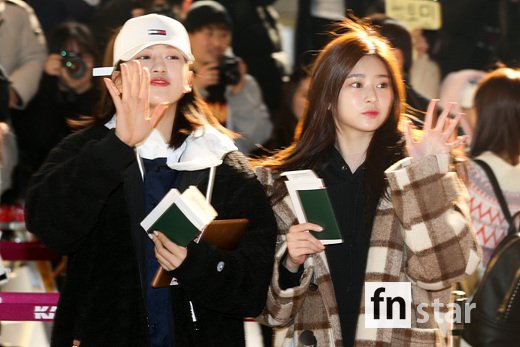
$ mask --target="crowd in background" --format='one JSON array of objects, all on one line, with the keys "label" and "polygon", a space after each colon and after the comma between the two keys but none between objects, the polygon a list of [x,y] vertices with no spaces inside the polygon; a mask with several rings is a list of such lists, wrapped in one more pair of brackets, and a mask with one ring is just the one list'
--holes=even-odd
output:
[{"label": "crowd in background", "polygon": [[461,175],[471,195],[470,212],[478,243],[483,250],[482,273],[496,247],[505,236],[509,225],[483,171],[473,160],[480,159],[488,163],[494,171],[512,214],[520,209],[520,87],[520,38],[516,34],[520,29],[520,2],[512,0],[491,1],[483,0],[440,1],[442,8],[442,27],[438,30],[410,30],[384,13],[384,1],[339,1],[331,8],[319,10],[319,1],[299,0],[296,21],[293,63],[282,50],[280,21],[273,5],[277,0],[230,0],[210,1],[172,0],[0,0],[0,62],[1,202],[4,207],[24,203],[29,182],[56,145],[91,119],[97,119],[102,106],[99,101],[109,97],[101,79],[92,75],[93,68],[114,65],[112,51],[115,34],[128,19],[151,13],[163,14],[177,19],[186,27],[195,59],[193,85],[221,125],[240,135],[235,142],[240,151],[254,158],[270,156],[292,145],[296,134],[301,135],[301,120],[309,105],[308,95],[314,60],[322,48],[334,38],[328,31],[348,14],[364,19],[391,44],[406,91],[407,115],[418,130],[424,126],[429,101],[438,97],[440,110],[449,110],[454,117],[464,112],[457,133],[468,138],[457,154],[466,159]]},{"label": "crowd in background", "polygon": [[[200,27],[207,24],[229,30],[230,36],[225,43],[199,40],[207,51],[200,54],[214,54],[221,63],[195,66],[201,77],[207,71],[230,68],[230,76],[242,74],[249,82],[245,93],[230,93],[229,80],[220,80],[216,71],[210,81],[196,77],[198,88],[223,125],[244,135],[239,141],[239,148],[246,153],[259,154],[289,145],[296,122],[290,105],[295,83],[299,80],[302,71],[309,70],[313,58],[331,37],[327,32],[349,11],[359,18],[369,16],[374,24],[382,27],[382,34],[399,50],[407,88],[407,103],[415,110],[425,111],[429,99],[440,98],[442,107],[448,102],[458,102],[457,108],[471,111],[472,97],[477,81],[498,62],[508,66],[518,64],[520,42],[514,34],[519,7],[516,1],[442,1],[442,27],[438,30],[408,30],[398,22],[384,16],[384,1],[338,1],[334,8],[322,11],[310,0],[298,1],[294,48],[294,62],[290,63],[282,49],[279,18],[273,5],[276,1],[243,1],[221,0],[222,9],[214,9],[212,13],[193,13],[187,26],[195,26],[201,36],[205,35]],[[3,32],[0,65],[10,81],[8,111],[11,128],[6,134],[2,184],[3,202],[12,203],[23,200],[28,179],[39,167],[49,150],[71,131],[71,120],[84,116],[94,116],[96,103],[100,92],[99,79],[91,77],[91,68],[102,65],[106,47],[115,31],[129,18],[148,13],[166,14],[182,21],[194,1],[178,0],[111,0],[33,1],[3,1],[1,17],[6,18],[0,28]],[[476,121],[469,115],[462,125],[467,133]],[[70,66],[62,70],[59,64],[65,60]],[[256,100],[254,104],[243,102],[252,98]],[[48,130],[44,134],[40,131],[43,126]]]}]

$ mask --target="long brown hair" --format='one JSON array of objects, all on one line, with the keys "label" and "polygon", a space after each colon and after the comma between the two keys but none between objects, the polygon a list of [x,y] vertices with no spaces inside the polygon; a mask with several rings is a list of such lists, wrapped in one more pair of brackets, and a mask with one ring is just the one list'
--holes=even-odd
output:
[{"label": "long brown hair", "polygon": [[[385,185],[384,171],[390,164],[403,157],[404,148],[401,134],[398,129],[398,123],[403,109],[405,94],[402,78],[390,46],[368,25],[348,19],[345,19],[339,30],[344,31],[328,44],[318,56],[313,66],[309,91],[307,108],[297,127],[294,143],[288,148],[277,153],[276,155],[255,163],[272,169],[275,174],[288,170],[311,169],[319,172],[326,163],[336,142],[336,128],[334,117],[337,112],[338,97],[345,80],[359,60],[367,54],[376,55],[383,63],[390,74],[390,82],[394,97],[389,116],[379,129],[375,132],[367,151],[364,189],[371,204],[377,203],[383,193]],[[286,191],[281,179],[277,179],[272,199],[274,203],[282,198]]]},{"label": "long brown hair", "polygon": [[471,146],[470,155],[475,157],[486,151],[491,151],[514,165],[518,163],[520,152],[520,69],[504,68],[499,68],[486,75],[480,82],[475,95],[475,105],[477,117],[476,127]]}]

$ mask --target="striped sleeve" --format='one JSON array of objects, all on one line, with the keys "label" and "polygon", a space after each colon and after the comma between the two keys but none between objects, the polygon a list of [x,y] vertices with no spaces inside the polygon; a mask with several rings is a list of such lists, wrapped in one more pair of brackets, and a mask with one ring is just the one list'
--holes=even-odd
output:
[{"label": "striped sleeve", "polygon": [[[298,312],[306,296],[313,272],[313,258],[309,256],[304,265],[305,269],[303,273],[298,286],[281,290],[279,283],[279,267],[287,248],[285,237],[288,227],[294,222],[295,218],[290,208],[284,202],[280,202],[273,207],[275,213],[278,226],[277,248],[275,256],[275,261],[272,278],[264,310],[256,319],[263,324],[275,327],[281,327],[289,325],[293,321],[294,317]],[[268,169],[261,167],[255,167],[255,173],[257,178],[262,184],[268,195],[272,194],[273,190],[273,177]]]}]

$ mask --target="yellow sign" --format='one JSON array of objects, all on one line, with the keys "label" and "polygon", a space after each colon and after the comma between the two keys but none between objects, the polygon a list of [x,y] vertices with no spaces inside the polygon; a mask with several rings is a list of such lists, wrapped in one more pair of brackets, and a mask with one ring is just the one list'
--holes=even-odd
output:
[{"label": "yellow sign", "polygon": [[441,8],[440,3],[434,0],[385,0],[385,9],[386,15],[397,20],[410,29],[421,28],[421,29],[436,30],[440,29],[442,25]]}]

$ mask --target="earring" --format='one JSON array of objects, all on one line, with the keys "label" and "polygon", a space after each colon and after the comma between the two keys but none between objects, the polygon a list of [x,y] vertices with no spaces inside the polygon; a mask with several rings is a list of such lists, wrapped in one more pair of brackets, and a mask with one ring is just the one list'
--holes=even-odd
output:
[{"label": "earring", "polygon": [[188,85],[184,86],[184,92],[187,93],[191,92],[192,91],[192,87]]}]

